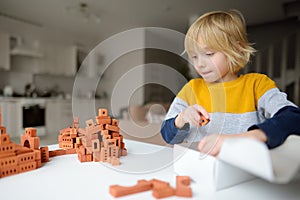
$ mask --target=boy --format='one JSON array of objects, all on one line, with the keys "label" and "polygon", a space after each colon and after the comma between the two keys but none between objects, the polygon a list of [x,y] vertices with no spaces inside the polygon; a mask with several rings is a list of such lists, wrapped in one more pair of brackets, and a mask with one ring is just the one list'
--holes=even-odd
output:
[{"label": "boy", "polygon": [[[286,138],[291,134],[300,134],[300,111],[298,107],[291,102],[287,100],[286,94],[279,91],[274,82],[265,75],[254,73],[243,75],[238,75],[239,70],[244,67],[255,50],[250,45],[246,36],[246,25],[243,17],[239,11],[232,10],[227,12],[219,11],[212,12],[205,14],[195,21],[188,31],[185,40],[185,48],[197,72],[202,78],[193,79],[186,84],[177,95],[171,105],[161,129],[162,136],[167,143],[174,144],[183,142],[184,140],[195,141],[200,141],[198,147],[201,152],[216,156],[219,153],[223,140],[230,137],[250,137],[266,143],[269,148],[273,148],[283,143]],[[201,116],[211,120],[206,126],[200,126]]]}]

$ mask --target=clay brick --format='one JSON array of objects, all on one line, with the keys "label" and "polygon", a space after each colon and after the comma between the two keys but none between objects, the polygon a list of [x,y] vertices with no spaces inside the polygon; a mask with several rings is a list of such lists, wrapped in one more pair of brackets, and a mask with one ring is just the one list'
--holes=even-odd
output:
[{"label": "clay brick", "polygon": [[61,142],[65,142],[72,143],[73,139],[72,141],[72,137],[71,139],[70,136],[63,135],[61,139]]},{"label": "clay brick", "polygon": [[91,154],[93,153],[92,148],[93,147],[85,147],[86,151],[86,155]]},{"label": "clay brick", "polygon": [[36,129],[34,128],[25,128],[25,135],[29,136],[30,137],[36,137],[37,136],[36,131]]},{"label": "clay brick", "polygon": [[125,148],[125,143],[123,142],[122,141],[120,146],[122,150],[123,149]]},{"label": "clay brick", "polygon": [[[2,146],[4,144],[10,144],[10,135],[4,132],[5,133],[1,133],[0,138],[0,145]],[[6,127],[0,127],[5,131],[6,131],[5,128]]]},{"label": "clay brick", "polygon": [[86,157],[86,161],[89,162],[93,161],[93,159],[92,154],[87,154]]},{"label": "clay brick", "polygon": [[108,110],[104,108],[100,108],[99,110],[98,108],[98,116],[108,116]]},{"label": "clay brick", "polygon": [[[105,143],[106,143],[107,147],[115,147],[116,145],[116,139],[107,139]],[[105,145],[104,144],[104,146],[105,146]]]},{"label": "clay brick", "polygon": [[192,197],[192,190],[190,186],[190,177],[188,176],[176,176],[176,190],[175,192],[176,196],[185,197]]},{"label": "clay brick", "polygon": [[86,128],[86,131],[85,135],[97,133],[101,131],[101,126],[100,125],[96,125],[96,126],[88,128],[87,130]]},{"label": "clay brick", "polygon": [[111,135],[102,135],[103,142],[104,141],[110,139],[111,139]]},{"label": "clay brick", "polygon": [[111,150],[111,155],[112,157],[116,157],[119,158],[120,156],[120,148],[118,147],[112,147]]},{"label": "clay brick", "polygon": [[153,189],[152,195],[154,195],[152,196],[159,199],[160,198],[164,198],[172,196],[175,194],[175,190],[170,186],[167,186],[165,187]]},{"label": "clay brick", "polygon": [[111,124],[112,122],[111,117],[109,116],[97,116],[96,119],[97,124]]},{"label": "clay brick", "polygon": [[34,150],[35,154],[35,160],[41,160],[41,150]]},{"label": "clay brick", "polygon": [[0,161],[0,168],[4,168],[14,166],[18,164],[18,160],[17,156],[14,156],[12,157],[1,158]]},{"label": "clay brick", "polygon": [[31,161],[33,162],[30,162],[22,164],[19,165],[19,173],[30,171],[36,169],[36,161]]},{"label": "clay brick", "polygon": [[99,124],[100,130],[105,130],[105,126],[104,128],[105,124]]},{"label": "clay brick", "polygon": [[81,138],[82,139],[81,137],[77,137],[76,140],[76,144],[82,144]]},{"label": "clay brick", "polygon": [[107,130],[101,130],[101,135],[109,135],[109,131]]},{"label": "clay brick", "polygon": [[21,145],[27,147],[28,147],[34,150],[35,149],[39,149],[40,141],[41,140],[37,137],[31,137],[27,135],[24,134],[20,136],[21,141]]},{"label": "clay brick", "polygon": [[87,162],[87,158],[86,155],[80,154],[78,154],[78,160],[81,162]]},{"label": "clay brick", "polygon": [[112,119],[111,125],[116,126],[120,125],[119,124],[119,121],[115,119]]},{"label": "clay brick", "polygon": [[58,141],[59,143],[62,142],[63,136],[64,135],[59,135],[58,137]]},{"label": "clay brick", "polygon": [[121,154],[121,156],[126,156],[127,154],[127,149],[125,148],[123,148]]},{"label": "clay brick", "polygon": [[66,151],[63,149],[59,149],[57,150],[49,151],[49,157],[52,157],[64,155],[66,154]]},{"label": "clay brick", "polygon": [[74,147],[73,143],[69,142],[62,142],[61,147],[63,149],[73,149]]},{"label": "clay brick", "polygon": [[4,177],[16,174],[20,173],[19,172],[19,166],[9,166],[11,167],[0,168],[0,176],[1,178]]},{"label": "clay brick", "polygon": [[202,126],[204,126],[209,123],[210,120],[206,118],[202,115],[199,116],[201,117],[200,124]]},{"label": "clay brick", "polygon": [[72,138],[72,139],[77,137],[77,132],[76,129],[74,133],[70,133],[70,138]]},{"label": "clay brick", "polygon": [[6,127],[0,125],[0,134],[5,134],[6,132]]},{"label": "clay brick", "polygon": [[171,185],[167,182],[156,179],[153,179],[149,181],[153,184],[152,185],[153,189],[164,188],[169,186]]},{"label": "clay brick", "polygon": [[81,142],[83,146],[88,146],[86,145],[87,141],[87,140],[85,136],[81,138]]},{"label": "clay brick", "polygon": [[111,195],[115,197],[119,197],[131,194],[142,192],[146,191],[151,190],[152,186],[153,185],[149,182],[145,180],[139,180],[137,184],[133,186],[126,187],[126,186],[113,185],[109,187],[109,191]]},{"label": "clay brick", "polygon": [[105,130],[111,130],[109,131],[119,132],[119,127],[118,126],[108,125],[110,124],[105,124],[104,128],[105,126]]},{"label": "clay brick", "polygon": [[16,156],[16,153],[15,152],[11,152],[11,153],[0,154],[0,159],[3,158],[11,157]]},{"label": "clay brick", "polygon": [[111,133],[112,137],[113,138],[121,136],[120,135],[120,133],[118,132],[113,132]]},{"label": "clay brick", "polygon": [[29,152],[31,153],[26,153],[17,155],[19,165],[25,163],[23,164],[30,162],[34,162],[35,160],[35,153],[33,152]]},{"label": "clay brick", "polygon": [[55,157],[56,156],[56,152],[54,151],[49,151],[49,157]]},{"label": "clay brick", "polygon": [[93,140],[92,141],[92,152],[100,152],[100,150],[101,148],[99,139],[95,139]]},{"label": "clay brick", "polygon": [[18,155],[26,153],[34,152],[35,151],[31,149],[23,146],[18,145],[14,145],[16,146],[16,150],[15,151],[16,155]]},{"label": "clay brick", "polygon": [[78,128],[77,132],[79,137],[80,136],[85,135],[85,131],[86,133],[85,129],[80,128]]},{"label": "clay brick", "polygon": [[94,121],[92,120],[94,119],[90,119],[85,121],[86,125],[86,130],[88,130],[90,128],[94,127],[95,125]]},{"label": "clay brick", "polygon": [[112,138],[116,140],[116,146],[121,147],[121,137],[114,137]]},{"label": "clay brick", "polygon": [[78,148],[77,153],[80,154],[85,155],[86,154],[86,150],[84,146],[82,145]]},{"label": "clay brick", "polygon": [[66,150],[66,154],[76,154],[76,149],[74,148],[70,149],[66,149],[65,152]]},{"label": "clay brick", "polygon": [[100,153],[100,151],[98,152],[93,152],[93,161],[96,162],[100,162],[101,151]]},{"label": "clay brick", "polygon": [[91,135],[86,135],[85,138],[86,138],[86,142],[85,146],[87,147],[91,147],[92,145],[92,140]]},{"label": "clay brick", "polygon": [[110,157],[110,159],[109,159],[112,166],[120,165],[120,159],[116,157]]},{"label": "clay brick", "polygon": [[5,144],[1,145],[0,150],[0,155],[9,154],[14,152],[16,147],[15,148],[15,144],[13,143],[9,143],[11,144]]},{"label": "clay brick", "polygon": [[36,168],[40,168],[42,165],[42,164],[41,160],[36,160]]},{"label": "clay brick", "polygon": [[100,159],[101,162],[108,162],[109,152],[107,148],[101,148]]},{"label": "clay brick", "polygon": [[78,147],[81,146],[81,144],[74,144],[74,148],[76,149],[80,148]]},{"label": "clay brick", "polygon": [[98,133],[100,132],[91,134],[91,138],[92,140],[97,139],[99,139],[99,134]]},{"label": "clay brick", "polygon": [[48,162],[49,160],[50,155],[49,154],[49,150],[47,146],[42,147],[40,148],[41,152],[41,160],[44,164],[44,162]]}]

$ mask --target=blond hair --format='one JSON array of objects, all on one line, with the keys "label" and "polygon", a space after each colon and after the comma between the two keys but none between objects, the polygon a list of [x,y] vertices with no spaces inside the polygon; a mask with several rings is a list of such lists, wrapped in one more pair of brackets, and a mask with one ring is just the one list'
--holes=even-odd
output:
[{"label": "blond hair", "polygon": [[243,15],[239,11],[235,10],[226,11],[215,11],[207,13],[198,18],[191,26],[188,31],[186,35],[185,42],[185,49],[190,56],[192,51],[196,51],[200,49],[198,44],[206,45],[210,49],[217,51],[220,51],[226,55],[229,69],[232,73],[236,73],[248,63],[250,56],[254,54],[255,50],[248,41],[247,37],[245,21]]}]

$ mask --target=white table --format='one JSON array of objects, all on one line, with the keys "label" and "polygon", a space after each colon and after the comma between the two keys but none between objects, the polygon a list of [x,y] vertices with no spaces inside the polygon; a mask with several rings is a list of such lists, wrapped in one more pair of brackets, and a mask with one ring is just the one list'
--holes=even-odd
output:
[{"label": "white table", "polygon": [[[121,158],[121,165],[114,167],[106,163],[91,162],[87,163],[80,163],[77,158],[77,154],[54,157],[40,168],[36,170],[0,179],[0,200],[16,200],[23,199],[38,200],[42,199],[49,200],[69,199],[76,200],[89,199],[87,200],[98,199],[114,199],[109,193],[109,186],[115,184],[132,186],[136,184],[137,180],[143,179],[150,180],[154,178],[170,182],[171,186],[175,186],[175,175],[173,171],[172,161],[173,157],[172,152],[172,148],[128,140],[125,143],[128,150],[128,155]],[[197,184],[192,183],[193,195],[193,199],[265,199],[300,199],[300,180],[286,185],[280,185],[272,184],[260,179],[254,179],[254,180],[223,190],[210,194],[202,194],[197,191]],[[117,199],[153,199],[151,191],[140,193],[122,197]],[[186,199],[184,198],[179,198],[174,196],[166,199]],[[57,144],[49,147],[56,148]]]}]

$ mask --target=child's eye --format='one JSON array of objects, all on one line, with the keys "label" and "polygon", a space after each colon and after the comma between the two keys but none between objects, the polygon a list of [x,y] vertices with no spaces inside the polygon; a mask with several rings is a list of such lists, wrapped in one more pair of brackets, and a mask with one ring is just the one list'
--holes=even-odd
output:
[{"label": "child's eye", "polygon": [[212,52],[207,52],[206,55],[209,56],[213,56],[215,54]]},{"label": "child's eye", "polygon": [[193,59],[197,59],[197,57],[198,56],[194,55],[190,57]]}]

